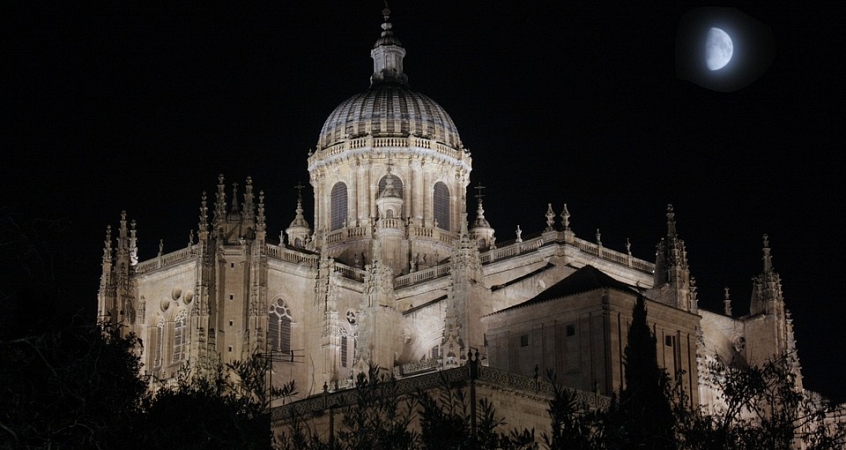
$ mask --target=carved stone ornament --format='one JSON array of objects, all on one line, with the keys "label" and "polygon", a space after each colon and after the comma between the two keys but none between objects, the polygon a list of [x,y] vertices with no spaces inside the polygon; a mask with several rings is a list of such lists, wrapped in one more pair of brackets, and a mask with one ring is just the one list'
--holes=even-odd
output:
[{"label": "carved stone ornament", "polygon": [[186,292],[183,298],[183,302],[187,305],[191,303],[193,299],[194,295],[193,292],[189,291],[187,292]]},{"label": "carved stone ornament", "polygon": [[176,300],[180,298],[182,294],[182,289],[177,287],[172,290],[172,296],[173,300]]},{"label": "carved stone ornament", "polygon": [[163,312],[167,310],[170,306],[171,301],[169,299],[165,298],[163,299],[162,299],[160,303],[160,307]]}]

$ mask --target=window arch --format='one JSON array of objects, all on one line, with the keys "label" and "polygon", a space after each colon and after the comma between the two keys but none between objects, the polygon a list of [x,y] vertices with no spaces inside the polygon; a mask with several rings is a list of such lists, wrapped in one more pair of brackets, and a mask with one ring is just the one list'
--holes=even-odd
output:
[{"label": "window arch", "polygon": [[441,182],[437,182],[434,186],[433,201],[434,218],[437,223],[437,227],[442,229],[449,230],[450,228],[450,196],[449,191],[445,183]]},{"label": "window arch", "polygon": [[342,182],[338,182],[333,187],[331,193],[331,230],[336,230],[343,227],[348,215],[348,205],[347,186]]},{"label": "window arch", "polygon": [[[395,175],[392,174],[393,182],[393,186],[395,191],[400,198],[404,197],[403,196],[403,185],[402,180]],[[377,198],[379,197],[386,187],[387,174],[380,179],[378,186]]]},{"label": "window arch", "polygon": [[174,323],[174,333],[172,362],[177,362],[185,359],[185,353],[187,333],[187,324],[186,311],[182,310],[178,314]]},{"label": "window arch", "polygon": [[345,328],[342,327],[340,332],[341,336],[340,343],[341,362],[341,366],[345,368],[349,366],[350,343],[350,339]]},{"label": "window arch", "polygon": [[271,348],[271,352],[275,352],[291,354],[291,331],[292,319],[290,311],[285,303],[282,299],[278,299],[270,306],[268,321],[268,338]]}]

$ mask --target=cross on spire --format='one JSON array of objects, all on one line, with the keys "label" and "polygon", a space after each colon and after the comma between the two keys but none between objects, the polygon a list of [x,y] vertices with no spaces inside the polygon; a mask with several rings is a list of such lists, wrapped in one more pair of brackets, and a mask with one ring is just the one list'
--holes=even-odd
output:
[{"label": "cross on spire", "polygon": [[297,185],[294,186],[294,188],[298,190],[298,199],[301,200],[302,198],[301,192],[302,190],[305,186],[301,184],[302,183],[298,181]]},{"label": "cross on spire", "polygon": [[484,198],[483,189],[486,187],[479,182],[474,188],[477,192],[475,196],[477,199],[480,204],[482,201],[483,196]]}]

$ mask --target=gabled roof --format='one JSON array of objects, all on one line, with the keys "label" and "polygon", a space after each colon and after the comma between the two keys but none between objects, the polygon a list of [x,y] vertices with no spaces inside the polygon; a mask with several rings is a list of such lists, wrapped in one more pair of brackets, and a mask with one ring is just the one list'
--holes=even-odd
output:
[{"label": "gabled roof", "polygon": [[523,307],[598,289],[605,288],[609,288],[628,293],[636,294],[637,290],[629,285],[615,279],[596,268],[590,265],[586,265],[567,277],[542,292],[536,296],[520,304],[498,311],[501,312],[517,308]]}]

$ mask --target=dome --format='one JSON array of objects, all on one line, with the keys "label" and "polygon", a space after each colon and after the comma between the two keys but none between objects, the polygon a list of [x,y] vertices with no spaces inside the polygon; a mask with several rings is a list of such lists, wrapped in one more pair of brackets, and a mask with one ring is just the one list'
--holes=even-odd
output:
[{"label": "dome", "polygon": [[385,21],[382,25],[382,33],[371,51],[374,67],[370,88],[340,104],[330,115],[324,124],[318,142],[318,150],[327,148],[347,139],[371,136],[375,138],[396,137],[416,137],[433,140],[457,150],[462,148],[457,130],[451,118],[441,106],[428,97],[409,88],[403,68],[403,59],[406,53],[399,40],[394,36],[389,18],[390,10],[386,8],[382,11]]},{"label": "dome", "polygon": [[406,84],[397,82],[377,82],[364,92],[350,98],[339,105],[329,116],[323,126],[318,143],[318,149],[327,148],[342,140],[370,135],[374,137],[404,137],[415,136],[434,140],[456,149],[462,148],[458,132],[451,118],[441,106],[430,98],[409,88]]}]

